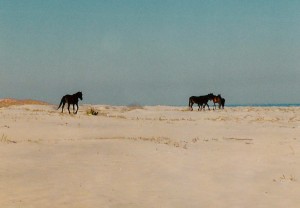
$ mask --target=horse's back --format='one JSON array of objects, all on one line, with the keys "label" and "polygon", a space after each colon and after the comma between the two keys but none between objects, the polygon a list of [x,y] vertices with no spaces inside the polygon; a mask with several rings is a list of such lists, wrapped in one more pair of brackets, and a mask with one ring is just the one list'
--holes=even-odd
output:
[{"label": "horse's back", "polygon": [[73,104],[78,103],[78,99],[75,99],[73,95],[66,94],[68,95],[63,96],[63,98],[62,98],[66,103]]},{"label": "horse's back", "polygon": [[64,95],[62,99],[66,100],[65,101],[65,102],[69,102],[67,101],[69,100],[71,95],[67,94],[68,95]]}]

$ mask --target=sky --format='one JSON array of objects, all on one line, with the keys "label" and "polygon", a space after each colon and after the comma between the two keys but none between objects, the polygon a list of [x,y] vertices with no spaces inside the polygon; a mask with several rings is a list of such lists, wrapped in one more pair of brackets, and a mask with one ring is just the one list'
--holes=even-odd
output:
[{"label": "sky", "polygon": [[300,1],[294,0],[284,1],[276,0],[107,0],[0,0],[0,98],[10,97],[20,99],[30,98],[58,104],[64,94],[73,94],[79,91],[83,92],[83,103],[121,105],[188,105],[188,97],[204,95],[209,93],[220,94],[225,98],[227,104],[259,104],[300,103],[300,26]]}]

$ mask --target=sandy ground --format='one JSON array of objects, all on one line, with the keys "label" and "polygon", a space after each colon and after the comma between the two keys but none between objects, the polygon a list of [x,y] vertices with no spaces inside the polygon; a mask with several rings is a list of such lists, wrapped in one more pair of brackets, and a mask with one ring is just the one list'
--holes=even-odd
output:
[{"label": "sandy ground", "polygon": [[[24,105],[12,106],[6,105],[0,108],[0,208],[70,207],[75,208],[116,207],[173,207],[207,207],[244,207],[300,207],[300,107],[238,107],[212,111],[188,111],[186,107],[154,106],[156,107],[122,106],[87,105],[81,106],[77,115],[61,114],[53,105]],[[99,113],[96,117],[85,113],[92,107]]]}]

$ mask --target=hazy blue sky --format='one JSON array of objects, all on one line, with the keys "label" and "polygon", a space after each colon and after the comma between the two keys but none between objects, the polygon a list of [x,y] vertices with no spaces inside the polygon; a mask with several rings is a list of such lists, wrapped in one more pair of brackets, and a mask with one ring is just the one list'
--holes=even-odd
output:
[{"label": "hazy blue sky", "polygon": [[184,0],[36,0],[0,0],[0,97],[29,98],[43,100],[56,104],[64,94],[83,91],[85,103],[92,103],[122,105],[134,104],[149,105],[187,105],[188,97],[192,95],[203,95],[209,93],[222,94],[230,104],[272,103],[300,103],[300,1],[296,0],[283,1],[279,0],[198,0],[192,1]]}]

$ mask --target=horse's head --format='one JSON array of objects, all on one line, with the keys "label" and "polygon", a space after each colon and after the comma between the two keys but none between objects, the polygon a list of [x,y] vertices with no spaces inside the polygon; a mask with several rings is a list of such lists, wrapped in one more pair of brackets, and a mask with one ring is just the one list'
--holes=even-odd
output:
[{"label": "horse's head", "polygon": [[215,97],[214,96],[213,93],[211,93],[207,95],[208,99],[211,100]]},{"label": "horse's head", "polygon": [[77,95],[80,100],[84,99],[82,97],[82,92],[78,92]]}]

